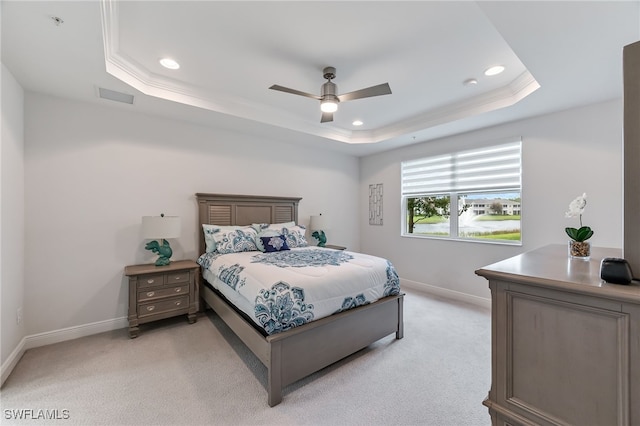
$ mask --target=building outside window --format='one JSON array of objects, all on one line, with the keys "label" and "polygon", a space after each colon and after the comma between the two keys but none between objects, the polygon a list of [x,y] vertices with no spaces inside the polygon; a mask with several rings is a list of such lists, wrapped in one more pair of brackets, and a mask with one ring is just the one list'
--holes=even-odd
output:
[{"label": "building outside window", "polygon": [[471,150],[424,158],[402,161],[402,236],[457,239],[512,244],[521,244],[521,141],[519,138],[510,142]]}]

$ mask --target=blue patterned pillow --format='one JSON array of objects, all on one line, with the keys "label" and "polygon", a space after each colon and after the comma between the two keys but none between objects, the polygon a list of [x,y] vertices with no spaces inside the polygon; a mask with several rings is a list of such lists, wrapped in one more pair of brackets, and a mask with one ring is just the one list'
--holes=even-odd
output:
[{"label": "blue patterned pillow", "polygon": [[213,234],[220,232],[227,232],[231,230],[235,230],[244,228],[241,226],[226,226],[216,225],[202,224],[202,225],[206,247],[206,253],[211,253],[216,251],[216,241]]},{"label": "blue patterned pillow", "polygon": [[213,236],[216,242],[216,249],[219,253],[224,254],[249,251],[257,251],[256,240],[257,234],[254,228],[248,227],[244,227],[240,229],[225,231],[214,232]]},{"label": "blue patterned pillow", "polygon": [[290,250],[287,244],[286,239],[283,235],[276,235],[278,236],[273,236],[259,237],[265,249],[265,252],[274,252],[281,251]]},{"label": "blue patterned pillow", "polygon": [[303,247],[307,247],[308,243],[305,236],[306,231],[305,227],[297,225],[299,226],[284,227],[281,232],[283,236],[285,236],[287,244],[290,248]]}]

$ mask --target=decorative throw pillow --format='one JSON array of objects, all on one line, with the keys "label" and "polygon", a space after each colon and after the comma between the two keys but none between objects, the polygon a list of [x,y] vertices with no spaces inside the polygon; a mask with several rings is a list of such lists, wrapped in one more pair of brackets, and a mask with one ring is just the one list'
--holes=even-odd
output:
[{"label": "decorative throw pillow", "polygon": [[249,227],[245,227],[235,230],[230,230],[226,232],[221,231],[212,233],[216,243],[216,249],[219,253],[224,254],[251,251],[256,251],[257,249],[256,242],[257,234],[254,228]]},{"label": "decorative throw pillow", "polygon": [[262,240],[262,237],[268,237],[279,236],[282,234],[276,230],[264,229],[257,234],[256,243],[257,249],[262,252],[265,252],[266,250]]},{"label": "decorative throw pillow", "polygon": [[279,251],[290,250],[287,244],[286,239],[283,235],[278,235],[274,236],[269,236],[271,237],[266,236],[260,237],[260,239],[265,249],[265,252],[275,252]]},{"label": "decorative throw pillow", "polygon": [[211,253],[216,251],[216,241],[214,237],[214,233],[223,232],[227,232],[233,230],[241,229],[244,227],[238,226],[226,226],[216,225],[202,224],[202,225],[206,247],[206,253]]}]

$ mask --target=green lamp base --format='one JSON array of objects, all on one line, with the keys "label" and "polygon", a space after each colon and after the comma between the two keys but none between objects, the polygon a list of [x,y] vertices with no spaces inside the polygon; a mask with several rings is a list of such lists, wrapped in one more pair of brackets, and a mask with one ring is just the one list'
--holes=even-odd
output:
[{"label": "green lamp base", "polygon": [[155,266],[165,266],[170,264],[170,258],[168,257],[162,256],[158,257],[158,258],[155,263]]},{"label": "green lamp base", "polygon": [[155,266],[165,266],[170,264],[170,258],[172,255],[172,250],[167,240],[163,239],[162,241],[162,245],[157,241],[151,241],[145,245],[145,249],[149,250],[159,255],[159,258],[155,261]]},{"label": "green lamp base", "polygon": [[325,247],[326,242],[327,240],[324,231],[320,230],[321,231],[315,231],[312,233],[312,237],[313,237],[319,241],[318,244],[319,247]]}]

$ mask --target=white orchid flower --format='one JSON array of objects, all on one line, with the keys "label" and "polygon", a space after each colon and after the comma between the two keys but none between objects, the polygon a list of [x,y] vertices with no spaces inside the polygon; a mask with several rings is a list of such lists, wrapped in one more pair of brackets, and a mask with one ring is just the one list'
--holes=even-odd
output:
[{"label": "white orchid flower", "polygon": [[594,232],[589,226],[583,226],[582,221],[582,215],[584,212],[586,205],[586,192],[581,195],[583,196],[579,196],[570,203],[569,210],[565,214],[565,218],[579,217],[580,224],[580,228],[578,229],[570,227],[565,228],[565,231],[571,239],[577,242],[584,242],[593,236]]},{"label": "white orchid flower", "polygon": [[565,214],[565,218],[569,218],[581,216],[584,212],[586,205],[586,193],[583,193],[583,195],[578,197],[571,202],[569,206],[569,210]]}]

